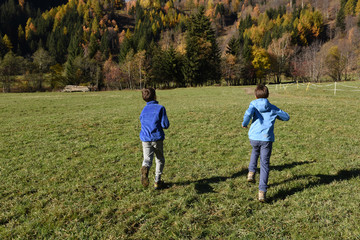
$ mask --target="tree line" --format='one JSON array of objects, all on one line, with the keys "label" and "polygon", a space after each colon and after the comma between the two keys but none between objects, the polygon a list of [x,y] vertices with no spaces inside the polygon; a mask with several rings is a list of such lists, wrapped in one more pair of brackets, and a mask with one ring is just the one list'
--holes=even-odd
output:
[{"label": "tree line", "polygon": [[[54,7],[33,8],[28,2],[9,0],[1,4],[0,19],[0,78],[3,92],[16,91],[39,91],[60,89],[67,85],[86,85],[95,90],[109,89],[140,88],[145,86],[164,87],[181,87],[219,84],[232,85],[254,84],[261,82],[272,82],[279,83],[285,78],[303,81],[319,81],[326,79],[337,81],[349,79],[357,66],[357,57],[356,53],[359,48],[359,23],[360,1],[352,0],[342,0],[336,18],[336,25],[332,26],[327,23],[323,14],[310,5],[296,5],[296,1],[289,1],[289,5],[281,5],[276,8],[265,8],[266,1],[255,3],[245,0],[215,2],[211,0],[204,1],[142,0],[127,3],[119,0],[70,0],[65,4]],[[227,47],[222,52],[217,39],[226,26],[226,19],[236,20],[236,32],[228,36]],[[12,25],[6,24],[11,19]]]}]

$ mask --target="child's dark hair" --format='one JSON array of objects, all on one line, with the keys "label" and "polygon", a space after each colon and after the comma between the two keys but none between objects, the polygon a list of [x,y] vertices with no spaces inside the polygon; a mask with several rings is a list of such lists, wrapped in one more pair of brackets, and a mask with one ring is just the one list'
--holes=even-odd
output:
[{"label": "child's dark hair", "polygon": [[151,101],[156,100],[156,93],[154,88],[146,88],[142,90],[142,94],[143,100],[147,102]]},{"label": "child's dark hair", "polygon": [[269,94],[269,90],[268,89],[265,85],[261,84],[258,84],[256,88],[255,89],[255,94],[256,98],[268,98]]}]

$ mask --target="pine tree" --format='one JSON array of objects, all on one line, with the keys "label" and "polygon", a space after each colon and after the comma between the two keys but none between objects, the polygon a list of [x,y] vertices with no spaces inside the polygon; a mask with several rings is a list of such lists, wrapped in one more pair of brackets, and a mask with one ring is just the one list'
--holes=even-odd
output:
[{"label": "pine tree", "polygon": [[344,32],[346,28],[345,17],[345,12],[343,6],[339,11],[336,17],[336,27],[337,27],[343,32]]},{"label": "pine tree", "polygon": [[245,61],[249,62],[252,61],[252,46],[253,46],[252,42],[250,38],[246,36],[244,40],[243,50],[242,51],[242,55],[245,60]]},{"label": "pine tree", "polygon": [[100,52],[102,52],[106,59],[109,57],[110,49],[111,48],[109,38],[109,33],[107,29],[102,36],[101,38],[100,47]]},{"label": "pine tree", "polygon": [[226,53],[229,54],[237,56],[239,56],[241,52],[241,48],[240,41],[234,37],[232,37],[229,42],[227,48]]},{"label": "pine tree", "polygon": [[81,44],[81,37],[82,33],[81,31],[71,37],[70,43],[67,50],[67,60],[65,64],[65,69],[64,69],[68,84],[72,84],[76,82],[76,69],[74,65],[75,58],[80,55],[81,55],[82,51],[80,44]]},{"label": "pine tree", "polygon": [[186,82],[191,85],[202,85],[208,82],[217,81],[220,79],[221,72],[220,71],[220,62],[221,64],[219,49],[216,40],[215,33],[211,26],[210,19],[204,15],[204,8],[200,7],[198,12],[190,17],[186,39],[186,49],[185,62],[183,72]]},{"label": "pine tree", "polygon": [[99,50],[99,46],[97,40],[97,39],[94,33],[92,33],[90,37],[90,42],[88,48],[88,54],[89,58],[93,58],[98,50]]}]

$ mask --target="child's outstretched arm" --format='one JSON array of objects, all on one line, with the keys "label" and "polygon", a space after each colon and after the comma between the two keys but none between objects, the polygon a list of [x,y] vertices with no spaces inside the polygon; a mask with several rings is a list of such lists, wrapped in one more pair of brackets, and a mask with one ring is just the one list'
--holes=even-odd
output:
[{"label": "child's outstretched arm", "polygon": [[169,121],[167,116],[165,107],[164,106],[161,110],[161,125],[163,129],[167,129],[170,125]]},{"label": "child's outstretched arm", "polygon": [[243,128],[247,128],[248,125],[250,121],[253,116],[255,108],[254,107],[250,102],[249,108],[246,111],[243,118],[242,126]]},{"label": "child's outstretched arm", "polygon": [[278,109],[277,114],[277,119],[284,121],[288,121],[290,118],[289,114],[284,111],[283,111],[280,109]]}]

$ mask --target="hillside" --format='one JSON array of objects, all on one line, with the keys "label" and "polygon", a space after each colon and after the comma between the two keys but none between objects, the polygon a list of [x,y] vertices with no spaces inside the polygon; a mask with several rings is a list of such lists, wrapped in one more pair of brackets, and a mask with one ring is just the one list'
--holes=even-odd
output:
[{"label": "hillside", "polygon": [[[54,2],[45,3],[38,1],[33,2],[8,0],[2,2],[0,14],[0,55],[2,59],[2,83],[3,91],[29,91],[58,89],[67,84],[87,85],[94,89],[110,89],[139,88],[145,85],[163,87],[170,87],[221,84],[233,85],[252,84],[259,82],[280,82],[284,80],[317,81],[335,81],[354,79],[358,66],[357,53],[359,49],[359,23],[360,1],[354,0],[330,1],[310,0],[246,0],[224,1],[209,0],[195,1],[191,0],[181,1],[140,0],[127,2],[119,0],[73,0],[57,6]],[[27,63],[14,66],[14,71],[6,72],[7,66],[11,61]],[[213,72],[207,73],[210,68]]]}]

